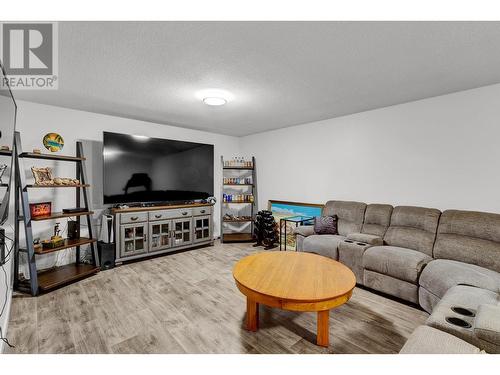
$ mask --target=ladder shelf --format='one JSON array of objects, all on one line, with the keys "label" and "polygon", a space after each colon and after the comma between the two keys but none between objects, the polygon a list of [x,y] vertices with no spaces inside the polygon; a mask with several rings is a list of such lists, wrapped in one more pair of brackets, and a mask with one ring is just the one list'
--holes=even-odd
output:
[{"label": "ladder shelf", "polygon": [[[221,155],[222,173],[223,177],[221,199],[221,243],[240,242],[252,242],[254,239],[253,233],[254,229],[255,209],[257,200],[257,192],[256,169],[255,157],[251,157],[251,166],[249,162],[243,166],[225,165],[224,159]],[[245,216],[239,217],[225,217],[226,213],[234,212],[234,210],[239,211],[246,211]],[[224,199],[225,194],[230,191],[235,192],[236,197],[230,197],[235,200],[228,201]],[[250,200],[246,200],[244,196],[249,196]],[[228,225],[234,227],[228,231]]]},{"label": "ladder shelf", "polygon": [[[93,237],[91,217],[93,212],[90,208],[88,190],[90,186],[87,181],[82,142],[76,142],[76,156],[45,154],[22,152],[20,132],[15,132],[13,150],[15,177],[15,215],[19,219],[15,221],[14,264],[14,289],[21,291],[28,291],[34,296],[82,279],[99,272],[99,261],[97,253],[96,241]],[[33,242],[33,234],[32,223],[36,222],[66,218],[75,217],[79,227],[81,223],[81,218],[85,216],[88,233],[88,237],[81,237],[77,239],[65,239],[62,245],[48,249],[35,249]],[[23,159],[31,159],[50,160],[76,163],[76,177],[81,184],[65,185],[35,185],[26,183],[26,172]],[[61,212],[54,212],[49,215],[37,217],[31,217],[29,196],[28,189],[34,189],[46,188],[75,188],[76,207],[82,207],[82,211],[65,213]],[[76,259],[75,263],[42,270],[38,270],[36,264],[36,256],[55,252],[73,247],[76,251]],[[29,280],[20,280],[19,269],[19,258],[21,253],[26,253],[29,271]],[[81,263],[80,247],[84,245],[89,245],[91,250],[91,264]],[[22,225],[24,229],[26,247],[21,249],[19,240]]]}]

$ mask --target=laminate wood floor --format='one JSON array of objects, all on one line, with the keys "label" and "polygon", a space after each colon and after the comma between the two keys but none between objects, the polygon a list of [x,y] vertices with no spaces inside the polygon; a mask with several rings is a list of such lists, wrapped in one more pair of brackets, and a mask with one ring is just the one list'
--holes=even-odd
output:
[{"label": "laminate wood floor", "polygon": [[257,250],[249,244],[217,244],[213,247],[198,249],[128,264],[103,272],[77,283],[38,297],[15,296],[13,300],[7,336],[15,348],[7,349],[7,353],[397,353],[413,330],[426,321],[428,313],[357,287],[350,302],[330,312],[330,348],[316,347],[316,314],[287,312],[262,306],[260,314],[260,330],[254,333],[244,330],[246,299],[235,286],[231,271],[236,261]]}]

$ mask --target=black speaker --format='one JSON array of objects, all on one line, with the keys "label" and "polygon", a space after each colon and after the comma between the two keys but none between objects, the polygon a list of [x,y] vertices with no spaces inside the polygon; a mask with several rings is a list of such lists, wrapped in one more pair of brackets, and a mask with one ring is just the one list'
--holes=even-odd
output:
[{"label": "black speaker", "polygon": [[106,243],[102,241],[98,241],[97,245],[98,249],[98,255],[99,257],[101,270],[105,270],[110,269],[115,267],[115,243]]},{"label": "black speaker", "polygon": [[68,237],[68,239],[77,240],[75,239],[80,239],[80,226],[78,222],[76,221],[71,221],[71,220],[67,222],[68,227],[67,231]]}]

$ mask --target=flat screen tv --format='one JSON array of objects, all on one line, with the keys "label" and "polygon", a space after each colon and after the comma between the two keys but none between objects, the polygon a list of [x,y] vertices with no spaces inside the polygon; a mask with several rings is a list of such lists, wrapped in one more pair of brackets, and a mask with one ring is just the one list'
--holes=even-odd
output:
[{"label": "flat screen tv", "polygon": [[214,149],[213,145],[133,135],[103,132],[103,152],[104,166],[103,191],[105,204],[158,203],[182,202],[196,200],[201,200],[213,195],[214,189],[213,171],[214,167]]}]

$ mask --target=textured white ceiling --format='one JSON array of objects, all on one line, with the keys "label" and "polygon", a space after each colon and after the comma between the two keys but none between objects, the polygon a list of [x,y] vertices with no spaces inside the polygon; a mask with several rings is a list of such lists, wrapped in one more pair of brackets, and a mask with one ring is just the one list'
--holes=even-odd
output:
[{"label": "textured white ceiling", "polygon": [[[59,91],[16,91],[16,98],[65,107],[239,136],[358,112],[500,82],[500,22],[64,22],[59,24]],[[209,107],[196,98],[196,90],[218,88],[230,91],[235,99],[223,107]]]}]

